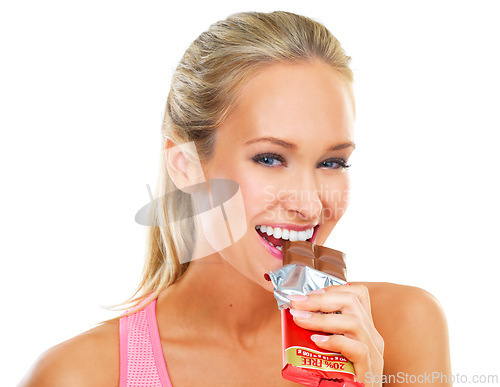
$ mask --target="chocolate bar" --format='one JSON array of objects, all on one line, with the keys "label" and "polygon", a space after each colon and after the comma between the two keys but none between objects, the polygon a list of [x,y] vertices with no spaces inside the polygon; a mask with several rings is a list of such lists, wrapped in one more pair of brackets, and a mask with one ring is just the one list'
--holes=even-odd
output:
[{"label": "chocolate bar", "polygon": [[327,351],[317,346],[310,338],[312,334],[330,334],[328,333],[304,329],[296,325],[289,310],[290,302],[286,295],[298,294],[305,295],[310,291],[333,285],[344,285],[346,280],[345,253],[305,241],[293,241],[285,240],[283,246],[283,262],[284,266],[277,270],[265,273],[265,278],[273,283],[275,297],[278,302],[278,307],[281,311],[282,331],[283,365],[282,374],[283,378],[312,387],[328,386],[341,387],[359,387],[365,384],[355,381],[354,365],[341,354]]}]

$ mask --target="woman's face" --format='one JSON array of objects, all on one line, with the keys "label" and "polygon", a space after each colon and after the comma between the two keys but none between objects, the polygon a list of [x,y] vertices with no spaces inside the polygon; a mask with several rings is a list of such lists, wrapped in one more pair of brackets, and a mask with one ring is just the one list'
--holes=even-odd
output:
[{"label": "woman's face", "polygon": [[[284,238],[295,239],[306,239],[320,245],[324,243],[348,206],[349,176],[345,167],[354,148],[353,141],[354,114],[352,100],[345,84],[330,66],[318,60],[307,64],[273,64],[266,67],[242,86],[240,98],[235,108],[222,125],[218,128],[214,156],[205,168],[207,179],[229,179],[239,183],[245,214],[246,230],[241,238],[218,253],[243,275],[267,289],[272,291],[272,284],[264,279],[264,272],[282,267],[280,247]],[[298,232],[312,227],[314,234],[309,231]],[[265,232],[260,231],[262,225],[267,226]],[[277,247],[272,247],[264,238]]]}]

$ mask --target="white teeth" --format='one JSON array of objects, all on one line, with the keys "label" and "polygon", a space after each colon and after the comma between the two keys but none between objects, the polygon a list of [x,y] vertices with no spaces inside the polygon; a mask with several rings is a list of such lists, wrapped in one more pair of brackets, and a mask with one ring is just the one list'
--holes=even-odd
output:
[{"label": "white teeth", "polygon": [[314,232],[314,227],[303,231],[299,231],[291,230],[285,228],[265,226],[266,225],[257,225],[256,229],[269,236],[273,235],[276,239],[280,239],[294,241],[300,240],[301,241],[305,241],[311,238]]},{"label": "white teeth", "polygon": [[282,246],[276,246],[276,250],[277,249],[280,251],[282,251]]}]

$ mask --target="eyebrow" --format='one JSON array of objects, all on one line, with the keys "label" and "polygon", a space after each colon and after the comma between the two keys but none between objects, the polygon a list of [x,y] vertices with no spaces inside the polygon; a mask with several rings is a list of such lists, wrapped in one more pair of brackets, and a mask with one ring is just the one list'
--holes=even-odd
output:
[{"label": "eyebrow", "polygon": [[[247,141],[244,145],[248,145],[254,143],[263,141],[270,142],[288,149],[295,150],[297,149],[297,145],[283,140],[278,138],[272,137],[262,137]],[[351,147],[355,150],[355,144],[352,142],[346,142],[329,147],[326,151],[334,151],[343,149]]]}]

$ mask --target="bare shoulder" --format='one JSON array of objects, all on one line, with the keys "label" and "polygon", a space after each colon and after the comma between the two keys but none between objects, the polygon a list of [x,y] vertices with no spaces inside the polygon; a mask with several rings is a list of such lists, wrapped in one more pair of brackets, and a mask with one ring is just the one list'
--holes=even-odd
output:
[{"label": "bare shoulder", "polygon": [[372,313],[376,314],[385,313],[395,313],[399,315],[408,313],[414,317],[415,311],[440,314],[444,315],[441,305],[434,295],[427,291],[421,288],[412,286],[383,282],[359,282],[355,284],[363,285],[368,289],[372,306]]},{"label": "bare shoulder", "polygon": [[396,373],[400,371],[410,372],[419,372],[430,369],[446,371],[450,369],[448,326],[444,311],[439,301],[429,292],[421,288],[397,284],[380,282],[364,282],[359,284],[366,286],[369,293],[374,326],[384,339],[384,373]]},{"label": "bare shoulder", "polygon": [[41,354],[17,387],[45,386],[50,387],[68,386],[81,387],[92,386],[96,387],[103,386],[119,386],[119,320],[104,323],[50,348]]}]

